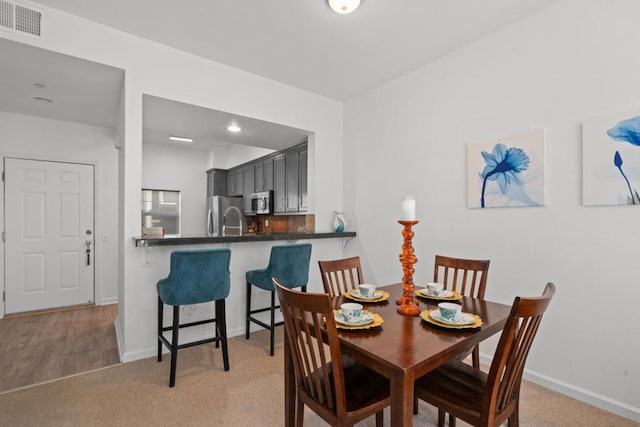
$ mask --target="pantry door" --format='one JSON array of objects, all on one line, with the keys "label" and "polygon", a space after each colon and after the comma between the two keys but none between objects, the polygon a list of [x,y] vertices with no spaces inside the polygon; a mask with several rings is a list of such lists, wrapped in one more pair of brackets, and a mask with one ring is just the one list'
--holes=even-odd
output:
[{"label": "pantry door", "polygon": [[4,158],[5,214],[5,313],[8,314],[77,305],[94,302],[94,165],[11,158]]}]

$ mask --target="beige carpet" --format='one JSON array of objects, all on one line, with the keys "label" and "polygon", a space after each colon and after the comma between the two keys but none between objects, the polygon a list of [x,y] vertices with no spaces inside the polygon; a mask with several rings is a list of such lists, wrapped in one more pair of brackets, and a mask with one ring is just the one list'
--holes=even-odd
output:
[{"label": "beige carpet", "polygon": [[[107,368],[51,382],[0,394],[0,425],[13,426],[268,426],[283,426],[283,359],[282,328],[278,328],[276,356],[268,357],[268,335],[266,331],[254,333],[249,341],[240,336],[230,340],[230,371],[224,373],[220,349],[215,349],[213,344],[186,349],[179,352],[176,387],[172,389],[168,388],[169,356],[165,356],[162,364],[151,358]],[[520,422],[522,426],[638,426],[633,422],[526,382],[522,389]],[[416,426],[435,426],[436,411],[422,401],[419,415],[413,419]],[[307,410],[305,417],[305,426],[325,426],[324,422]],[[375,426],[372,417],[357,426]],[[386,425],[390,425],[388,408],[385,412]]]}]

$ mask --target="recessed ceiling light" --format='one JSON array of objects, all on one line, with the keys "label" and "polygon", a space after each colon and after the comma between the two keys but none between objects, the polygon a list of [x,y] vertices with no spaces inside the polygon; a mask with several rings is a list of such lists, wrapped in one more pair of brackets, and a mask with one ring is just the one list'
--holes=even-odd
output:
[{"label": "recessed ceiling light", "polygon": [[55,102],[51,99],[37,96],[37,97],[32,98],[37,101],[44,102],[52,103]]},{"label": "recessed ceiling light", "polygon": [[358,8],[362,0],[328,0],[329,6],[330,4],[331,9],[340,14],[347,14],[352,12]]},{"label": "recessed ceiling light", "polygon": [[237,125],[236,124],[232,124],[227,127],[227,130],[231,132],[236,133],[241,131],[241,128]]},{"label": "recessed ceiling light", "polygon": [[191,138],[176,136],[170,135],[169,138],[170,140],[174,141],[190,143],[193,143],[194,140]]}]

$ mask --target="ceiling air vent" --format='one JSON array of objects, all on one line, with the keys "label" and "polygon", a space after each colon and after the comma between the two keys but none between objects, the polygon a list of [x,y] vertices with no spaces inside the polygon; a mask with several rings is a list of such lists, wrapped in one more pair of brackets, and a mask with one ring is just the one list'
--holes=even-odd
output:
[{"label": "ceiling air vent", "polygon": [[12,30],[21,33],[41,37],[41,26],[42,14],[41,12],[21,5],[6,1],[0,0],[0,28]]}]

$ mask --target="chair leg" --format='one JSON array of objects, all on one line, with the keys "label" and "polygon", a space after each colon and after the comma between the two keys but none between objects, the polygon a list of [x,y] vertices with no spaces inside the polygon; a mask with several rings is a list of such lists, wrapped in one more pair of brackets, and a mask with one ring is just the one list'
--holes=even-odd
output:
[{"label": "chair leg", "polygon": [[170,382],[169,386],[174,388],[175,382],[176,370],[178,346],[179,322],[179,314],[180,306],[174,306],[173,309],[172,341],[171,350],[171,359],[170,378]]},{"label": "chair leg", "polygon": [[446,415],[444,411],[440,409],[438,409],[438,427],[444,427],[445,423],[445,415]]},{"label": "chair leg", "polygon": [[473,350],[472,353],[472,364],[474,368],[479,369],[480,369],[479,352],[479,345],[476,345]]},{"label": "chair leg", "polygon": [[[222,343],[222,349],[224,370],[229,372],[229,364],[228,349],[227,340],[226,323],[226,319],[225,300],[224,299],[220,300],[217,300],[215,304],[216,316],[216,336],[220,336]],[[218,341],[215,343],[218,344]]]},{"label": "chair leg", "polygon": [[451,414],[449,414],[449,426],[451,427],[455,427],[456,423],[456,418]]},{"label": "chair leg", "polygon": [[413,414],[416,415],[419,413],[418,403],[418,399],[414,394],[413,405]]},{"label": "chair leg", "polygon": [[297,402],[296,403],[296,412],[295,416],[296,416],[295,426],[298,427],[303,427],[304,417],[304,403],[298,398]]},{"label": "chair leg", "polygon": [[218,301],[215,301],[215,326],[214,328],[215,334],[214,338],[216,339],[215,344],[215,348],[219,348],[220,346],[220,341],[219,336],[220,338],[219,325],[219,318]]},{"label": "chair leg", "polygon": [[274,350],[275,320],[275,290],[271,290],[271,297],[270,320],[270,356],[274,356]]},{"label": "chair leg", "polygon": [[162,361],[162,346],[163,344],[160,338],[162,334],[163,320],[163,312],[164,304],[158,296],[158,323],[157,327],[158,337],[157,342],[158,340],[157,347],[157,361],[160,362]]},{"label": "chair leg", "polygon": [[384,413],[382,409],[375,414],[375,417],[376,427],[383,427],[383,415]]},{"label": "chair leg", "polygon": [[519,399],[516,403],[515,408],[511,415],[509,416],[508,421],[508,426],[511,427],[518,427],[519,425]]},{"label": "chair leg", "polygon": [[247,282],[246,285],[246,324],[245,339],[249,339],[250,329],[250,322],[251,300],[251,284]]}]

